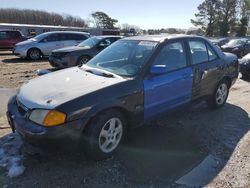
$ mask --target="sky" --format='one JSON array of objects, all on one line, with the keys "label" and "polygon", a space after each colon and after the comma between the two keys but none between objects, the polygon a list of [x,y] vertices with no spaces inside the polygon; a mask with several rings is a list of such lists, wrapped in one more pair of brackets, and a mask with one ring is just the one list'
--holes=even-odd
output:
[{"label": "sky", "polygon": [[90,19],[90,14],[95,11],[102,11],[109,15],[110,17],[118,20],[120,24],[127,23],[131,25],[136,25],[143,29],[179,28],[186,29],[193,26],[190,21],[191,18],[194,18],[194,15],[197,11],[197,6],[204,0],[122,0],[76,0],[42,0],[38,1],[30,0],[0,0],[0,8],[18,8],[25,9],[23,8],[31,9],[44,10],[49,12],[53,12],[63,14],[63,13],[70,14],[74,16],[78,16],[86,20]]}]

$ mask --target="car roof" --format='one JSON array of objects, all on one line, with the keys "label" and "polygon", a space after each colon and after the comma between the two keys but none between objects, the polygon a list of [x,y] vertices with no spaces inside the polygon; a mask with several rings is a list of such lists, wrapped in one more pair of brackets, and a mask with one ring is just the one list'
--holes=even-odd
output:
[{"label": "car roof", "polygon": [[123,36],[115,35],[98,35],[96,36],[91,36],[93,37],[106,38],[123,38]]},{"label": "car roof", "polygon": [[7,29],[0,29],[0,32],[21,32],[19,30],[15,30]]},{"label": "car roof", "polygon": [[55,34],[59,33],[68,34],[88,34],[88,35],[90,34],[86,32],[72,31],[53,31],[49,32],[42,33],[44,34]]},{"label": "car roof", "polygon": [[173,34],[171,35],[148,35],[136,36],[123,38],[122,40],[129,40],[146,41],[151,41],[160,42],[171,39],[189,38],[200,38],[205,39],[205,37],[198,36],[192,35],[177,34]]}]

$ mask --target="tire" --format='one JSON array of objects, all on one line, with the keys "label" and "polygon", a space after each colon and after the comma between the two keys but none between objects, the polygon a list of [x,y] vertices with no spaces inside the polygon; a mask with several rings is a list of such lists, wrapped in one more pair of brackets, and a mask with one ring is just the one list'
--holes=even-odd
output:
[{"label": "tire", "polygon": [[27,55],[28,59],[33,60],[37,60],[41,59],[42,55],[42,54],[40,50],[36,48],[31,48],[33,49],[29,49]]},{"label": "tire", "polygon": [[218,85],[215,90],[214,94],[207,100],[208,107],[211,109],[217,109],[223,107],[226,102],[228,97],[229,91],[229,84],[227,80],[222,80]]},{"label": "tire", "polygon": [[77,62],[77,65],[80,66],[87,63],[90,59],[91,58],[87,56],[83,56],[79,58]]},{"label": "tire", "polygon": [[117,149],[123,140],[125,136],[127,124],[127,122],[124,115],[120,112],[115,110],[108,110],[95,117],[92,121],[88,124],[86,132],[84,134],[84,144],[86,147],[86,155],[89,159],[94,160],[102,160],[111,157]]}]

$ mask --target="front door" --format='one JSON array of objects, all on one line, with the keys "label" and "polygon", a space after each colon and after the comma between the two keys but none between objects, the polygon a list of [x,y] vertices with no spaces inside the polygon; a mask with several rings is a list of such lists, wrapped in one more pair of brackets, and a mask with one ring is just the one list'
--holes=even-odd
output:
[{"label": "front door", "polygon": [[187,66],[187,57],[183,42],[176,42],[168,43],[163,47],[157,56],[152,66],[159,65],[164,65],[166,68],[166,73],[159,75],[153,75],[149,78],[145,78],[144,83],[144,115],[145,121],[153,117],[183,104],[190,102],[192,95],[192,91],[193,75],[192,68]]}]

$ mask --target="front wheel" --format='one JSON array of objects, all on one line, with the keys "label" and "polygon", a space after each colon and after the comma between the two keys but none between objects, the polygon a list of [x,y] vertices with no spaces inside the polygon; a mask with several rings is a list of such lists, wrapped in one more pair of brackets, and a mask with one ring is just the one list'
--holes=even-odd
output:
[{"label": "front wheel", "polygon": [[37,60],[41,59],[42,55],[41,51],[39,49],[33,48],[34,49],[30,49],[27,54],[28,59],[33,60]]},{"label": "front wheel", "polygon": [[220,108],[221,107],[225,104],[228,97],[229,91],[229,85],[228,81],[224,80],[222,80],[218,85],[215,90],[214,94],[207,100],[208,107],[214,109]]},{"label": "front wheel", "polygon": [[118,111],[112,110],[108,110],[94,118],[90,123],[87,128],[85,135],[86,155],[91,159],[95,160],[99,160],[111,157],[113,154],[117,149],[124,137],[126,130],[126,126],[127,122],[123,114]]}]

